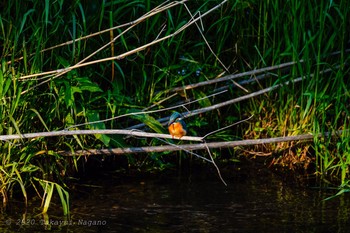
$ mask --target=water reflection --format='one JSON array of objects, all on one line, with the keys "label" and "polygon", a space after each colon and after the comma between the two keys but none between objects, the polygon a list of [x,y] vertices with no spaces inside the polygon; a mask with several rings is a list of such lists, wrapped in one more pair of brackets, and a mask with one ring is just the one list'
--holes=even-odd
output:
[{"label": "water reflection", "polygon": [[[227,232],[345,232],[349,226],[349,199],[347,195],[325,202],[321,200],[334,193],[311,188],[302,188],[283,182],[277,177],[271,174],[258,174],[241,177],[235,177],[228,181],[228,187],[224,186],[214,174],[191,176],[162,175],[144,178],[135,176],[122,178],[116,175],[97,179],[89,179],[76,185],[76,192],[71,198],[71,220],[63,219],[59,208],[51,207],[47,224],[23,225],[14,224],[22,215],[17,212],[3,215],[1,219],[1,226],[2,232],[17,232],[19,227],[23,232],[28,231],[48,229],[52,231],[77,232]],[[42,222],[42,216],[28,215],[28,219],[35,219]],[[11,224],[6,223],[9,218],[13,219]]]}]

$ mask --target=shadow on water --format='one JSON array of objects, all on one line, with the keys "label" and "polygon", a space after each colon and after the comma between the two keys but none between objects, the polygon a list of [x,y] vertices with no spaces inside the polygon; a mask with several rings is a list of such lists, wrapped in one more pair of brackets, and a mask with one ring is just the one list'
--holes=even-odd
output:
[{"label": "shadow on water", "polygon": [[256,170],[252,170],[247,173],[238,174],[230,178],[226,175],[227,187],[223,185],[214,173],[206,174],[200,173],[196,175],[162,174],[144,176],[140,175],[96,174],[94,178],[89,177],[76,183],[74,192],[71,198],[71,220],[63,219],[58,200],[55,205],[51,206],[45,223],[39,209],[36,213],[25,214],[13,206],[11,211],[6,211],[1,217],[0,232],[28,232],[48,230],[55,232],[219,232],[347,232],[349,225],[350,201],[349,196],[345,195],[326,201],[321,200],[335,193],[316,188],[304,187],[299,187],[281,180],[277,175]]}]

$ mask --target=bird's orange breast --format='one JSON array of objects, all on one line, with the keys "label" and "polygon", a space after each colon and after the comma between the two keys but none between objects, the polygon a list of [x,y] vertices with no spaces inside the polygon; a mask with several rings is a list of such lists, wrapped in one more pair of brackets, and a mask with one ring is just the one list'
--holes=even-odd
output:
[{"label": "bird's orange breast", "polygon": [[182,126],[180,122],[174,122],[176,123],[172,123],[168,128],[170,135],[180,138],[181,138],[181,137],[186,135],[186,131]]}]

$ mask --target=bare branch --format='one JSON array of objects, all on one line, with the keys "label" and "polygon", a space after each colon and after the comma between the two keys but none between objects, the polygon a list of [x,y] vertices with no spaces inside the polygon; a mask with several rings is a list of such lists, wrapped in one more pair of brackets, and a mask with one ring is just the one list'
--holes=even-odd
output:
[{"label": "bare branch", "polygon": [[[162,138],[173,139],[180,139],[181,138],[174,137],[168,134],[149,133],[141,131],[135,130],[130,130],[110,129],[104,130],[66,130],[50,132],[27,133],[23,134],[4,135],[0,135],[0,141],[3,141],[17,139],[26,139],[40,137],[66,136],[73,135],[77,135],[100,134],[106,134],[104,135],[113,134],[118,134],[134,136],[141,137]],[[202,141],[202,137],[182,136],[181,140],[196,141]]]},{"label": "bare branch", "polygon": [[179,2],[171,3],[161,8],[156,8],[156,11],[152,11],[137,19],[134,23],[115,38],[111,41],[78,63],[72,66],[62,69],[51,71],[46,72],[38,74],[34,74],[20,77],[19,79],[25,79],[30,78],[44,74],[54,74],[58,73],[57,76],[59,76],[72,70],[81,67],[103,62],[115,60],[119,60],[138,52],[143,50],[151,46],[167,39],[175,36],[202,18],[206,16],[223,5],[228,0],[226,0],[212,8],[200,16],[194,19],[189,20],[186,24],[173,33],[169,35],[153,41],[149,43],[119,55],[102,59],[92,61],[88,62],[84,62],[93,55],[108,46],[112,43],[123,34],[128,31],[139,23],[152,16],[168,9],[178,4],[182,4],[187,1],[185,0]]},{"label": "bare branch", "polygon": [[79,150],[72,153],[71,151],[63,151],[57,152],[60,154],[66,156],[74,156],[79,155],[83,156],[92,155],[115,155],[134,154],[139,153],[162,152],[168,151],[193,150],[201,150],[209,148],[213,149],[216,148],[232,148],[240,146],[249,146],[254,145],[276,143],[294,141],[299,141],[312,140],[315,138],[327,137],[331,137],[339,135],[343,133],[343,130],[339,130],[331,133],[327,132],[323,134],[314,135],[310,134],[306,134],[294,136],[278,137],[274,138],[258,139],[253,139],[236,141],[214,142],[203,143],[195,144],[184,144],[180,146],[176,147],[172,146],[173,145],[163,146],[136,147],[126,148],[102,149]]},{"label": "bare branch", "polygon": [[[217,83],[220,82],[229,81],[234,79],[243,77],[251,75],[255,75],[260,73],[267,72],[273,70],[280,69],[291,66],[292,65],[297,64],[296,60],[291,62],[283,63],[278,65],[267,67],[262,68],[260,69],[252,70],[236,74],[232,74],[225,76],[221,78],[214,79],[193,84],[188,85],[180,87],[177,87],[170,90],[172,92],[177,92],[177,91],[193,89],[198,87]],[[303,62],[303,60],[301,60],[297,62]]]}]

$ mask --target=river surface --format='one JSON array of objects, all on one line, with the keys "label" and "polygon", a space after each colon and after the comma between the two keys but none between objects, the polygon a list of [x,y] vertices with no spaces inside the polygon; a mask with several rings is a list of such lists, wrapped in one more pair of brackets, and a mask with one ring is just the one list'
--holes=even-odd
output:
[{"label": "river surface", "polygon": [[[346,194],[324,202],[324,199],[336,193],[336,190],[318,188],[314,186],[300,186],[293,182],[286,182],[279,176],[269,173],[252,170],[248,173],[240,174],[233,177],[224,176],[228,186],[224,185],[213,171],[208,174],[162,174],[147,176],[139,175],[97,174],[93,177],[85,178],[74,184],[74,191],[70,197],[71,207],[70,218],[63,218],[59,200],[55,200],[50,207],[47,215],[40,214],[40,208],[29,207],[26,213],[23,209],[23,203],[15,203],[8,207],[6,211],[2,210],[0,232],[40,232],[44,231],[59,232],[203,232],[350,232],[350,195]],[[40,201],[32,201],[31,205],[39,207]]]}]

